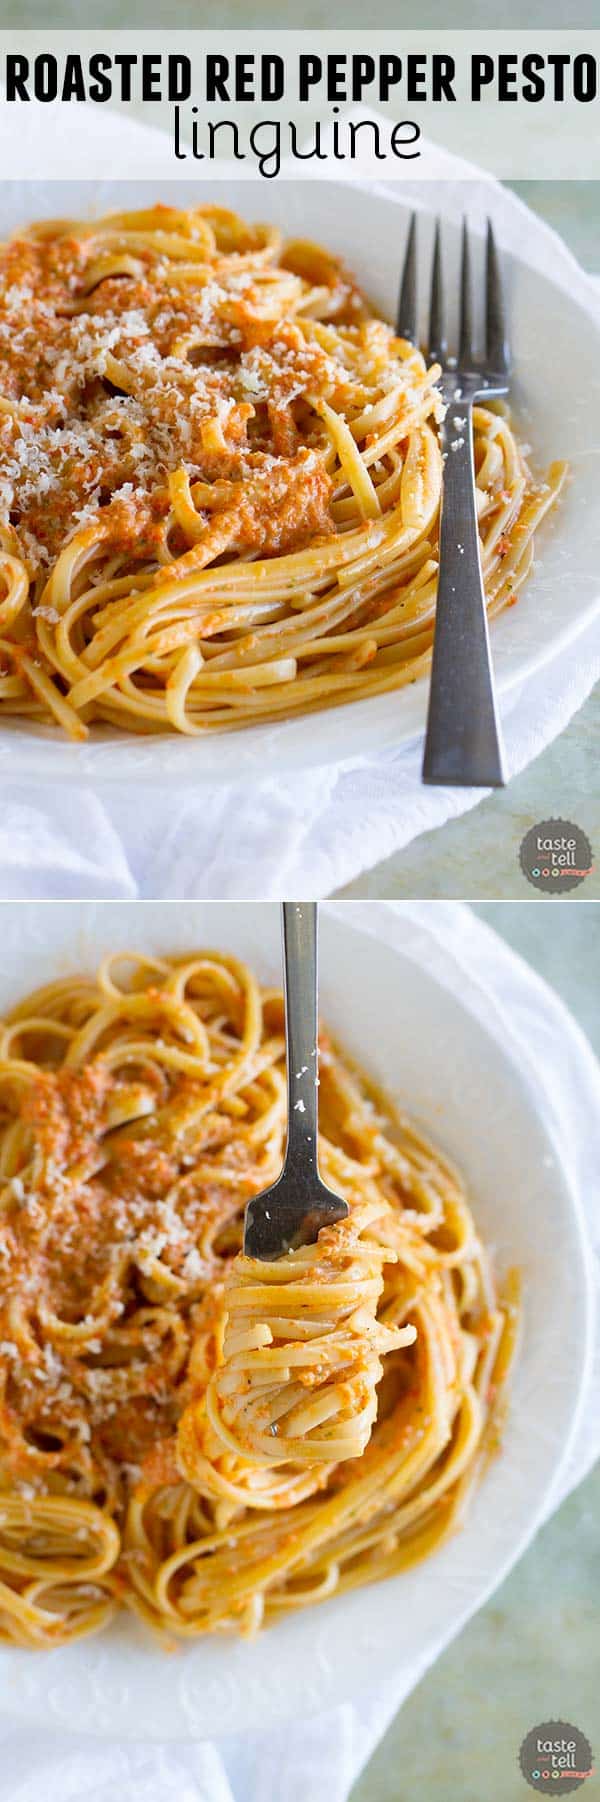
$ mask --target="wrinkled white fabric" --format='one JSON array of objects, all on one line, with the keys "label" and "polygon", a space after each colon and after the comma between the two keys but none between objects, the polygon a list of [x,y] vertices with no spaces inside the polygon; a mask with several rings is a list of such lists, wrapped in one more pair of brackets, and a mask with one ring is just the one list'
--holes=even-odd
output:
[{"label": "wrinkled white fabric", "polygon": [[[427,1659],[414,1666],[408,1683],[395,1677],[391,1646],[389,1678],[374,1694],[356,1696],[329,1712],[307,1721],[292,1722],[271,1733],[235,1736],[219,1744],[127,1745],[72,1736],[68,1740],[13,1728],[0,1703],[0,1802],[91,1802],[202,1802],[324,1802],[346,1802],[351,1787],[405,1696],[425,1672]],[[429,971],[461,998],[461,1003],[498,1035],[528,1080],[534,1075],[545,1126],[561,1146],[586,1223],[600,1278],[600,1070],[585,1038],[558,998],[511,949],[461,903],[392,905],[383,908],[351,903],[358,924],[424,961]],[[596,1334],[596,1358],[569,1463],[548,1501],[549,1514],[588,1470],[600,1452],[600,1340]]]},{"label": "wrinkled white fabric", "polygon": [[[135,784],[36,791],[4,777],[0,838],[0,897],[128,897],[279,898],[282,893],[326,896],[427,832],[477,805],[481,790],[425,788],[420,780],[421,740],[413,740],[396,752],[350,760],[342,765],[300,771],[297,776],[270,774],[264,782],[195,792],[171,787],[136,790]],[[597,619],[519,690],[513,691],[500,702],[508,769],[515,776],[560,734],[600,677],[600,623]],[[511,194],[469,164],[431,145],[426,148],[429,172],[438,165],[448,211],[463,210],[465,178],[470,181],[469,212],[475,221],[492,208],[501,243],[518,254],[525,249],[530,264],[563,284],[586,308],[600,312],[598,292],[557,236]],[[159,142],[162,136],[123,119],[125,153],[139,131]],[[402,199],[423,193],[419,182],[402,181]],[[102,123],[92,107],[89,129],[102,135]],[[117,126],[111,115],[112,145]]]},{"label": "wrinkled white fabric", "polygon": [[[62,790],[36,797],[9,783],[4,788],[0,832],[0,897],[127,898],[279,899],[283,894],[324,897],[424,833],[478,804],[481,790],[424,788],[420,780],[421,744],[416,742],[397,753],[388,753],[350,767],[305,771],[295,780],[273,778],[258,786],[208,792],[145,791],[144,805],[128,786],[103,794],[90,788]],[[516,692],[503,716],[507,758],[513,775],[525,767],[565,727],[600,675],[600,627],[596,624],[542,673],[537,698]]]}]

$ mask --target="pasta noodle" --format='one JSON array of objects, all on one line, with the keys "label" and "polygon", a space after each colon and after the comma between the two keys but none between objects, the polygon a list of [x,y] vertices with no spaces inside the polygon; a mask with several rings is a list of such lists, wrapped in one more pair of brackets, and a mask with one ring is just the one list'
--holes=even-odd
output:
[{"label": "pasta noodle", "polygon": [[348,1200],[349,1215],[276,1264],[256,1263],[241,1254],[244,1205],[279,1174],[286,1132],[283,1002],[234,957],[206,950],[183,958],[115,956],[102,963],[97,977],[64,977],[25,999],[0,1027],[0,1637],[28,1647],[50,1647],[101,1627],[123,1606],[175,1639],[217,1630],[251,1631],[291,1610],[400,1570],[433,1549],[461,1519],[472,1484],[495,1440],[498,1402],[514,1333],[515,1303],[498,1299],[462,1181],[405,1117],[397,1118],[323,1033],[320,1051],[320,1164],[324,1181]]},{"label": "pasta noodle", "polygon": [[[439,371],[370,310],[344,267],[311,242],[282,243],[278,232],[214,207],[180,210],[160,206],[92,221],[53,221],[31,226],[0,249],[0,712],[53,723],[80,739],[95,721],[130,732],[204,734],[372,695],[410,683],[429,669],[435,614],[441,479]],[[534,531],[559,491],[566,469],[557,462],[543,481],[534,480],[503,409],[477,406],[473,416],[482,559],[490,617],[514,601],[532,563]]]},{"label": "pasta noodle", "polygon": [[[383,1264],[394,1260],[389,1247],[376,1236],[390,1211],[377,1197],[353,1205],[348,1221],[320,1232],[317,1242],[270,1263],[239,1255],[232,1265],[224,1287],[224,1326],[221,1359],[199,1404],[191,1406],[192,1430],[202,1444],[207,1421],[213,1457],[221,1455],[223,1446],[252,1467],[260,1463],[273,1467],[274,1482],[268,1493],[279,1500],[282,1491],[288,1499],[289,1467],[312,1467],[301,1483],[294,1482],[294,1499],[324,1485],[324,1467],[362,1454],[377,1414],[377,1386],[382,1374],[382,1356],[415,1341],[415,1328],[390,1326],[376,1317],[383,1286]],[[201,1486],[205,1470],[205,1456],[200,1466],[190,1449],[189,1410],[185,1411],[179,1432],[179,1464],[194,1485]],[[259,1496],[264,1507],[268,1489],[264,1481]]]}]

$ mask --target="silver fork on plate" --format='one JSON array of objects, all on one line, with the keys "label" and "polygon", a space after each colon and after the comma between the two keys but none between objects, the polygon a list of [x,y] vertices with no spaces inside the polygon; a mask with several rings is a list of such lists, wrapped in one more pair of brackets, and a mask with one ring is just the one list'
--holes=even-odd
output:
[{"label": "silver fork on plate", "polygon": [[244,1251],[247,1256],[269,1261],[275,1260],[296,1247],[316,1241],[320,1228],[348,1216],[348,1204],[321,1182],[318,1165],[318,1022],[317,903],[282,903],[283,944],[285,973],[285,1009],[288,1105],[288,1132],[284,1168],[276,1183],[249,1201],[246,1211],[244,1231]]},{"label": "silver fork on plate", "polygon": [[[477,523],[472,418],[474,402],[508,394],[510,359],[499,263],[492,225],[488,219],[486,252],[485,351],[476,355],[469,238],[463,221],[458,355],[449,357],[446,335],[440,225],[436,225],[430,293],[429,342],[423,349],[429,360],[442,364],[440,387],[447,410],[441,430],[441,445],[444,459],[436,619],[422,779],[436,785],[495,787],[505,784],[502,743],[495,702]],[[412,214],[395,326],[399,335],[417,344],[416,214]]]}]

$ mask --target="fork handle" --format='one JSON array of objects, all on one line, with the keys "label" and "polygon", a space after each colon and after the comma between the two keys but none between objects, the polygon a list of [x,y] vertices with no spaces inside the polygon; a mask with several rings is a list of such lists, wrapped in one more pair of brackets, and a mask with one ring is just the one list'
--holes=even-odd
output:
[{"label": "fork handle", "polygon": [[288,1110],[288,1132],[285,1165],[302,1163],[302,1170],[318,1174],[317,1137],[318,1119],[317,1090],[318,1062],[317,943],[317,904],[313,902],[282,902],[282,919],[285,980]]},{"label": "fork handle", "polygon": [[471,399],[449,404],[441,435],[444,464],[440,535],[438,591],[427,726],[422,775],[425,782],[441,785],[495,787],[504,785],[503,753],[495,705],[477,523]]}]

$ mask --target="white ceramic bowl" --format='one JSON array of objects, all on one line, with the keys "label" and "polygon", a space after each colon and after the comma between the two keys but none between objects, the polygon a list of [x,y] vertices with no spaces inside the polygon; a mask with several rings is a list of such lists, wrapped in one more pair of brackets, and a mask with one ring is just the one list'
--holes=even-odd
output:
[{"label": "white ceramic bowl", "polygon": [[[493,627],[494,668],[501,700],[557,655],[600,606],[600,446],[597,423],[600,412],[600,328],[589,312],[564,289],[521,259],[505,257],[515,371],[512,403],[537,467],[566,456],[574,476],[557,513],[541,528],[539,561],[516,608],[507,610]],[[207,736],[203,741],[174,736],[144,740],[97,728],[90,743],[73,746],[53,730],[7,721],[0,726],[0,770],[5,781],[17,776],[44,785],[75,781],[198,784],[259,780],[275,761],[280,772],[349,759],[398,746],[424,729],[428,685],[421,681],[402,690],[285,722]],[[345,258],[378,308],[393,318],[409,210],[398,185],[374,191],[343,183],[233,181],[180,184],[105,181],[95,185],[92,204],[89,183],[36,184],[3,182],[0,210],[1,235],[41,210],[76,216],[164,199],[179,205],[215,200],[251,217],[275,220],[288,236],[312,236]],[[447,211],[444,186],[423,183],[418,193],[423,225],[419,233],[420,287],[426,301],[434,210]],[[458,219],[447,217],[445,236],[450,272],[458,272]],[[472,207],[469,182],[464,184],[464,209]],[[476,184],[477,206],[481,213],[481,184]],[[494,189],[490,182],[488,202],[493,213]]]},{"label": "white ceramic bowl", "polygon": [[[507,1054],[501,1024],[480,1025],[473,996],[457,996],[430,972],[435,937],[402,913],[402,951],[392,947],[382,908],[371,910],[370,930],[363,930],[365,911],[346,904],[345,910],[324,908],[321,926],[321,1011],[338,1038],[416,1116],[465,1171],[484,1238],[494,1246],[498,1271],[516,1263],[524,1275],[524,1326],[502,1452],[491,1464],[474,1498],[465,1529],[424,1563],[403,1575],[299,1613],[250,1642],[211,1637],[168,1657],[139,1625],[125,1617],[101,1636],[44,1655],[0,1650],[0,1709],[23,1722],[127,1738],[201,1738],[269,1726],[281,1718],[311,1714],[394,1673],[421,1671],[503,1577],[535,1531],[570,1446],[588,1366],[591,1308],[585,1243],[562,1149],[544,1125],[538,1091]],[[95,904],[77,903],[3,908],[4,971],[0,979],[0,1012],[27,988],[78,967],[93,970],[104,951],[125,946],[167,951],[217,944],[242,954],[267,981],[279,980],[280,964],[278,908],[269,904]]]}]

